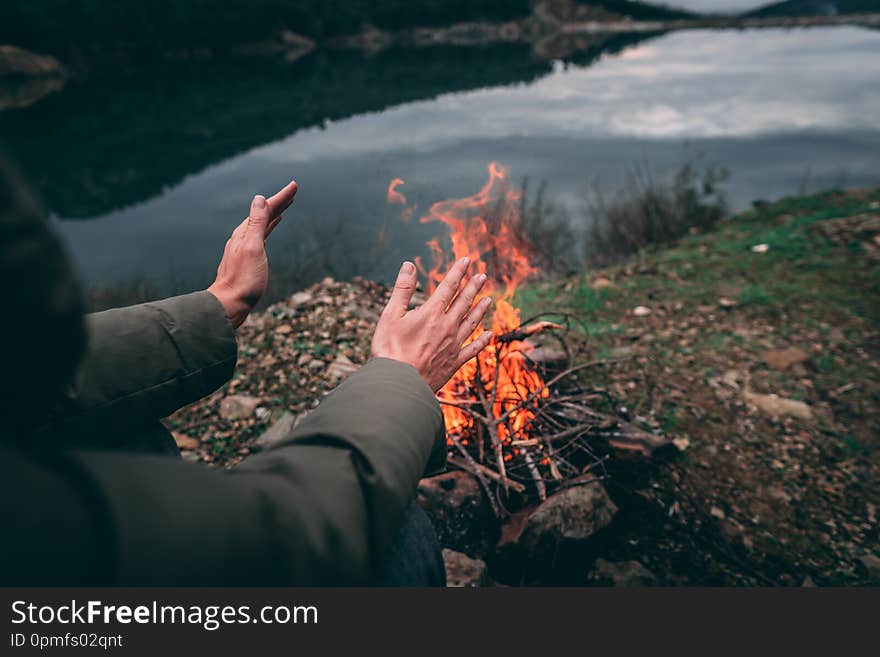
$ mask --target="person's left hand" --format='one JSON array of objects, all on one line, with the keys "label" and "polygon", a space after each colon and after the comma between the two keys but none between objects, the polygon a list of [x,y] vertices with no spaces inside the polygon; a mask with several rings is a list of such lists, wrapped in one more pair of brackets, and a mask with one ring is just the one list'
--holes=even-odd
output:
[{"label": "person's left hand", "polygon": [[296,181],[292,181],[270,199],[257,195],[252,201],[249,215],[233,232],[225,247],[215,280],[208,289],[222,304],[233,327],[238,328],[266,291],[269,279],[268,261],[265,249],[265,241],[283,217],[283,213],[292,203],[298,188]]}]

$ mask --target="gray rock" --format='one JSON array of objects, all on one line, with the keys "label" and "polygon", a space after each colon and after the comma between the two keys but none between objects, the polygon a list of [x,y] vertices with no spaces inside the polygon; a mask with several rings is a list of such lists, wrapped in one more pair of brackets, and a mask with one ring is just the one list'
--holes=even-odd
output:
[{"label": "gray rock", "polygon": [[880,557],[871,553],[867,553],[858,559],[861,564],[867,573],[869,582],[873,584],[880,584]]},{"label": "gray rock", "polygon": [[343,354],[339,354],[327,369],[326,374],[331,380],[343,379],[359,369],[350,359]]},{"label": "gray rock", "polygon": [[264,449],[271,447],[288,436],[296,424],[297,418],[292,413],[285,411],[279,418],[256,439],[255,444]]},{"label": "gray rock", "polygon": [[657,585],[657,578],[643,565],[637,561],[611,562],[600,558],[595,561],[594,571],[590,574],[590,579],[605,584],[611,584],[616,587],[641,587]]},{"label": "gray rock", "polygon": [[196,451],[190,450],[181,450],[181,456],[182,460],[189,462],[199,462],[199,455]]},{"label": "gray rock", "polygon": [[313,294],[308,291],[302,291],[292,294],[288,302],[290,306],[295,307],[302,305],[309,302],[313,299]]},{"label": "gray rock", "polygon": [[235,394],[226,396],[220,403],[219,414],[224,418],[228,420],[240,419],[250,416],[260,404],[261,400],[253,396]]},{"label": "gray rock", "polygon": [[488,584],[488,570],[485,562],[478,559],[473,559],[462,553],[449,549],[443,549],[442,553],[447,575],[447,587],[479,587]]},{"label": "gray rock", "polygon": [[553,548],[564,541],[576,541],[588,539],[611,522],[618,509],[600,483],[593,483],[587,485],[575,486],[556,493],[537,507],[525,521],[518,543],[525,548],[528,554],[533,555],[544,548]]}]

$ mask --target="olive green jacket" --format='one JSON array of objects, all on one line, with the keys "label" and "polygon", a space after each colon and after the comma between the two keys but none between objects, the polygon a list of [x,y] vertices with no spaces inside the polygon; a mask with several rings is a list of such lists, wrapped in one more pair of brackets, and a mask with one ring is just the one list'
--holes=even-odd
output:
[{"label": "olive green jacket", "polygon": [[[232,374],[236,359],[235,335],[218,301],[207,291],[88,316],[89,346],[74,383],[68,390],[63,403],[45,414],[27,440],[0,440],[0,480],[21,496],[0,498],[0,520],[5,532],[0,548],[0,583],[94,583],[171,585],[264,584],[364,584],[388,547],[424,472],[442,467],[445,454],[443,418],[434,395],[413,367],[390,359],[374,359],[338,387],[279,444],[226,472],[178,460],[113,450],[130,428],[162,417],[220,387]],[[73,447],[69,436],[82,431],[100,432],[102,450]]]}]

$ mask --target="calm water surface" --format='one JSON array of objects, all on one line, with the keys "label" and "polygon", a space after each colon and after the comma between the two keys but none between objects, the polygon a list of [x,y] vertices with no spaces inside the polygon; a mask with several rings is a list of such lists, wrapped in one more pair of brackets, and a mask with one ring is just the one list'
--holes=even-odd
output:
[{"label": "calm water surface", "polygon": [[384,53],[376,58],[311,56],[283,70],[234,63],[156,72],[149,82],[109,79],[72,85],[27,108],[0,112],[0,132],[7,130],[14,154],[35,182],[89,283],[113,284],[149,277],[167,292],[208,283],[228,232],[245,214],[252,194],[270,193],[292,177],[301,183],[296,205],[273,236],[269,254],[274,268],[295,286],[329,275],[342,278],[359,274],[388,280],[402,259],[425,253],[424,244],[441,227],[400,221],[400,206],[386,206],[385,193],[391,177],[405,178],[404,193],[423,210],[434,200],[473,193],[483,182],[490,159],[508,165],[513,181],[547,182],[550,198],[569,207],[575,221],[592,186],[617,189],[634,165],[647,165],[658,176],[668,175],[692,155],[731,171],[727,194],[732,208],[743,208],[753,200],[842,185],[861,186],[880,183],[880,32],[846,27],[802,30],[696,31],[645,37],[565,61],[535,62],[529,53],[495,48]]}]

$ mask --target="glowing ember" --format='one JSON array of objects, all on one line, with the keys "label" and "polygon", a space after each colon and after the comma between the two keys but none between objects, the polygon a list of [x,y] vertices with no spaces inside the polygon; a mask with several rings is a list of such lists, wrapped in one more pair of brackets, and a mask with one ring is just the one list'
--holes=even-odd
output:
[{"label": "glowing ember", "polygon": [[[461,257],[468,256],[472,263],[472,273],[485,273],[488,278],[479,297],[493,296],[494,308],[491,319],[492,342],[478,357],[465,365],[438,394],[443,406],[449,440],[458,439],[463,446],[484,440],[496,447],[500,459],[509,460],[520,451],[510,443],[528,439],[534,414],[533,404],[523,403],[531,395],[542,399],[549,394],[540,375],[529,364],[524,355],[532,348],[529,342],[504,335],[520,327],[520,311],[512,303],[518,285],[537,270],[530,263],[530,246],[521,232],[520,191],[509,186],[506,168],[492,162],[489,166],[489,179],[480,191],[470,197],[436,202],[421,219],[422,223],[441,221],[450,228],[451,252],[443,248],[438,240],[428,242],[434,261],[429,269],[417,258],[417,264],[428,280],[428,291],[432,293],[452,264]],[[484,426],[475,426],[473,415],[461,408],[492,409],[487,426],[490,436],[483,436]],[[389,203],[400,194],[396,188],[404,181],[395,178],[388,190]],[[480,325],[472,338],[485,330]]]}]

